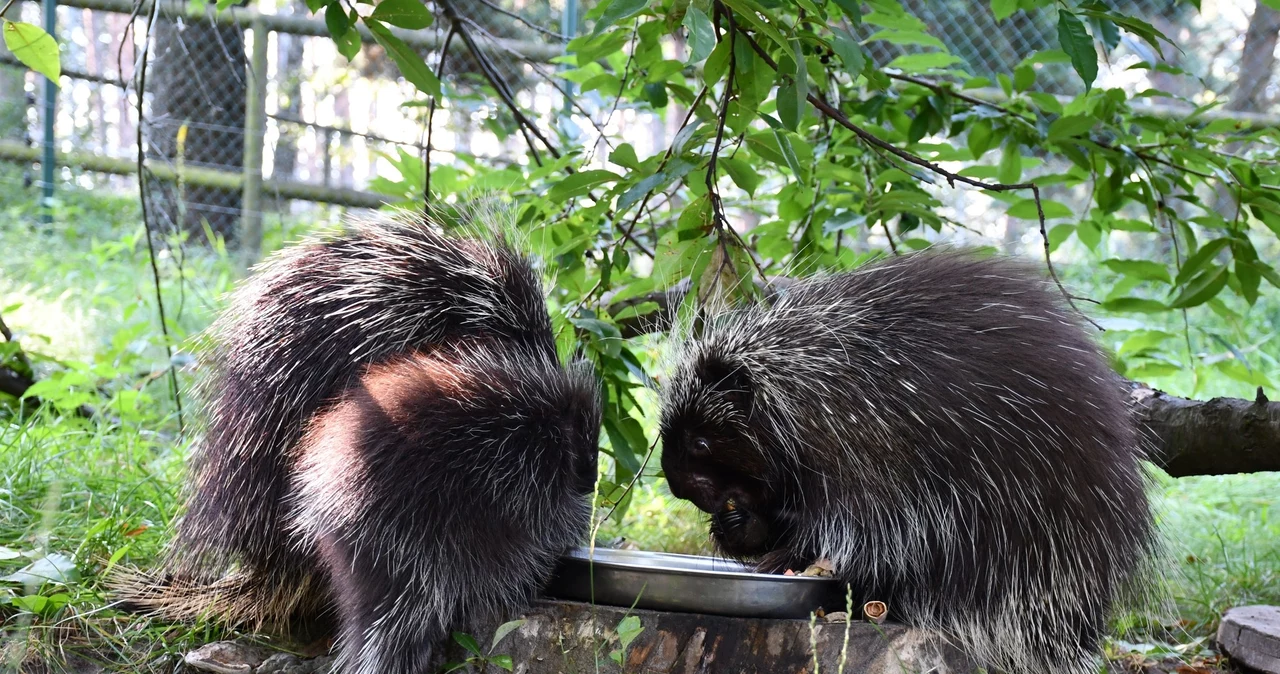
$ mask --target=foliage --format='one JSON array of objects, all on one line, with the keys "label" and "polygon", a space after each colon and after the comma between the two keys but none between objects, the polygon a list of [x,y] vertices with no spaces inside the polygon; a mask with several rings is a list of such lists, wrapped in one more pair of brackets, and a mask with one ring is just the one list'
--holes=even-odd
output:
[{"label": "foliage", "polygon": [[[1020,14],[1055,14],[1060,48],[1031,54],[995,82],[968,74],[963,62],[898,1],[604,0],[585,13],[590,28],[568,43],[560,74],[582,97],[599,96],[612,118],[615,108],[653,111],[681,122],[669,145],[650,152],[605,133],[544,139],[510,101],[500,131],[526,134],[528,162],[497,167],[467,160],[430,171],[430,198],[448,202],[460,193],[504,190],[556,279],[555,317],[566,353],[578,348],[596,362],[610,400],[604,425],[615,470],[600,491],[606,508],[633,478],[653,442],[644,429],[646,385],[656,376],[651,344],[628,326],[664,324],[654,295],[692,278],[680,316],[714,299],[752,299],[761,276],[849,269],[873,257],[947,242],[972,243],[973,226],[943,207],[952,189],[982,190],[973,196],[1003,208],[1009,232],[1027,226],[1039,236],[1027,246],[1058,280],[1082,282],[1063,260],[1083,262],[1099,295],[1068,298],[1109,331],[1101,335],[1123,375],[1197,395],[1224,377],[1236,383],[1232,393],[1248,397],[1255,386],[1272,387],[1276,350],[1263,326],[1275,319],[1280,275],[1270,262],[1280,251],[1280,195],[1273,130],[1214,115],[1221,98],[1200,105],[1151,88],[1138,91],[1098,84],[1100,55],[1111,63],[1126,54],[1122,35],[1171,52],[1175,47],[1151,24],[1095,1],[993,0],[992,11],[1005,22]],[[419,157],[405,153],[389,159],[402,177],[380,181],[379,188],[415,204],[429,185]],[[1039,72],[1068,62],[1087,87],[1070,99],[1037,88]],[[911,49],[887,63],[875,63],[867,47],[880,40]],[[1143,61],[1126,69],[1190,78],[1174,65]],[[1148,101],[1184,104],[1186,115],[1152,114]],[[380,20],[357,4],[349,8],[347,25]],[[411,82],[428,69],[416,62],[404,72]],[[397,13],[380,12],[394,26]],[[451,12],[448,0],[433,5]]]},{"label": "foliage", "polygon": [[[32,24],[0,18],[0,30],[3,34],[5,45],[21,63],[47,77],[56,85],[61,73],[59,52],[57,42],[42,28]],[[8,10],[9,4],[3,8]],[[0,11],[0,17],[5,12]]]}]

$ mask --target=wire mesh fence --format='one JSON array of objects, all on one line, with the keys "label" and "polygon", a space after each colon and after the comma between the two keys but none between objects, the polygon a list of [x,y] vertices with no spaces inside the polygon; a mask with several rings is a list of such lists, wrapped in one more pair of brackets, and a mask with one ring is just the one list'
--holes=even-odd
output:
[{"label": "wire mesh fence", "polygon": [[[264,0],[216,14],[211,4],[160,0],[159,6],[127,0],[63,0],[56,13],[64,72],[55,110],[55,144],[64,155],[58,179],[121,190],[137,187],[131,174],[140,163],[148,174],[147,207],[154,225],[197,233],[210,230],[234,242],[247,220],[302,209],[315,200],[357,207],[375,206],[384,198],[368,192],[379,174],[393,173],[389,157],[422,155],[429,109],[382,48],[368,40],[350,65],[340,56],[322,21],[311,18],[303,0]],[[474,157],[489,162],[528,162],[534,141],[516,133],[509,108],[520,107],[554,145],[591,141],[603,124],[609,133],[638,128],[630,140],[639,152],[662,150],[674,115],[627,109],[610,116],[614,102],[599,95],[571,96],[550,62],[586,11],[560,0],[451,0],[450,8],[476,44],[474,50],[455,39],[443,70],[448,95],[433,118],[433,162],[446,164]],[[1200,14],[1180,0],[1115,0],[1116,9],[1143,19],[1176,40],[1183,50],[1156,55],[1149,46],[1124,37],[1128,62],[1169,58],[1203,77],[1177,79],[1148,71],[1136,76],[1119,65],[1110,69],[1113,83],[1157,89],[1189,98],[1227,89],[1232,73],[1220,63],[1237,58],[1248,8],[1205,0]],[[904,0],[903,5],[978,76],[1008,74],[1028,55],[1057,46],[1055,16],[1051,10],[1017,14],[997,24],[989,3],[964,0]],[[15,149],[37,145],[42,114],[36,79],[9,61],[0,61],[0,157],[31,161]],[[412,43],[432,69],[437,68],[448,23],[437,1],[435,25],[413,36]],[[1074,94],[1081,86],[1067,64],[1044,64],[1035,87],[1049,93]],[[916,47],[871,40],[865,48],[881,64]],[[24,20],[40,21],[40,7],[27,1],[21,9]],[[261,176],[260,195],[246,204],[249,185]],[[874,25],[855,28],[861,39],[872,35]]]}]

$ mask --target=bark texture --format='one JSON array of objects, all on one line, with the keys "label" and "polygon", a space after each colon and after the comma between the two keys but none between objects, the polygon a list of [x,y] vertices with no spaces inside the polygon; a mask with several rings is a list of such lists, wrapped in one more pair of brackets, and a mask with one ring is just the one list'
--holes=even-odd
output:
[{"label": "bark texture", "polygon": [[[868,674],[905,674],[909,672],[931,672],[935,674],[965,674],[978,671],[973,662],[935,636],[899,625],[817,621],[812,630],[806,620],[765,620],[642,610],[559,601],[541,601],[523,615],[525,622],[500,641],[490,654],[511,656],[515,674],[557,674],[641,672],[648,674],[772,674],[811,672],[816,671]],[[635,616],[643,629],[614,662],[611,654],[621,649],[616,629],[626,616]],[[488,625],[472,632],[486,652],[497,625]],[[461,662],[469,655],[454,643],[449,654],[451,662]],[[843,648],[847,627],[849,644]]]}]

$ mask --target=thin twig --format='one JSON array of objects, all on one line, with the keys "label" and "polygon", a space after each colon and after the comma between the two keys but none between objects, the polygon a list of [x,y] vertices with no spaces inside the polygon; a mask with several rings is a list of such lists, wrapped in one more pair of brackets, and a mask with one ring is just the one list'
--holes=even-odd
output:
[{"label": "thin twig", "polygon": [[1021,115],[1003,106],[974,97],[957,92],[950,88],[939,83],[908,75],[893,73],[884,73],[887,77],[925,87],[941,95],[949,96],[976,105],[986,106],[1011,116],[1021,118]]},{"label": "thin twig", "polygon": [[513,94],[503,81],[489,57],[479,48],[470,32],[464,25],[474,23],[459,15],[449,0],[439,0],[439,6],[444,10],[447,17],[481,67],[481,71],[516,119],[537,162],[541,166],[541,159],[529,136],[530,133],[543,144],[551,155],[557,159],[561,156],[555,145],[550,142],[524,113],[514,99]]},{"label": "thin twig", "polygon": [[892,252],[895,256],[899,256],[900,253],[889,228],[888,221],[883,217],[879,219]]},{"label": "thin twig", "polygon": [[146,169],[144,147],[144,130],[145,124],[144,103],[146,87],[147,60],[151,39],[151,32],[158,15],[160,3],[154,2],[143,41],[141,57],[137,66],[137,84],[136,93],[138,122],[136,132],[137,153],[136,157],[139,182],[141,216],[144,227],[159,317],[167,356],[171,394],[174,399],[178,418],[179,434],[184,433],[184,422],[181,396],[176,374],[170,337],[162,294],[162,290],[149,214],[147,185],[149,173]]},{"label": "thin twig", "polygon": [[476,0],[489,8],[516,20],[524,24],[530,28],[543,34],[554,38],[558,40],[564,41],[568,39],[566,36],[556,32],[537,25],[526,18],[503,8],[494,3],[489,0]]},{"label": "thin twig", "polygon": [[[424,179],[424,191],[423,195],[424,205],[430,205],[431,157],[433,129],[433,121],[437,106],[438,97],[433,95],[431,98],[427,122],[427,130],[425,144],[423,149]],[[442,46],[440,54],[440,59],[437,65],[436,78],[443,88],[442,76],[451,42],[456,33],[456,24],[451,22],[450,27]]]},{"label": "thin twig", "polygon": [[631,491],[641,475],[642,475],[649,461],[653,454],[657,444],[657,439],[651,444],[639,470],[635,473],[625,489],[622,495],[615,501],[613,506],[605,516],[597,521],[601,524],[609,519],[623,500]]}]

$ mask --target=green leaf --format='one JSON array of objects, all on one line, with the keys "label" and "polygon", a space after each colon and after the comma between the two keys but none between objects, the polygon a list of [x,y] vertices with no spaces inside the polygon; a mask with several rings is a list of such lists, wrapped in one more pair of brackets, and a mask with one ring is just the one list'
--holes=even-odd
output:
[{"label": "green leaf", "polygon": [[325,12],[325,20],[326,26],[330,34],[336,41],[338,37],[347,33],[350,28],[350,24],[348,18],[345,8],[339,3],[335,3],[328,6]]},{"label": "green leaf", "polygon": [[722,40],[714,48],[704,64],[702,76],[705,83],[709,86],[713,85],[723,78],[727,70],[732,50],[732,42],[728,40]]},{"label": "green leaf", "polygon": [[1010,16],[1018,9],[1018,0],[991,0],[991,6],[992,12],[997,21],[1001,21]]},{"label": "green leaf", "polygon": [[1257,303],[1258,293],[1262,278],[1260,271],[1250,263],[1236,259],[1234,272],[1239,283],[1240,293],[1251,306]]},{"label": "green leaf", "polygon": [[1216,296],[1226,284],[1228,277],[1226,266],[1214,265],[1199,274],[1189,281],[1176,298],[1169,303],[1169,307],[1175,309],[1184,309],[1200,305]]},{"label": "green leaf", "polygon": [[1092,220],[1083,220],[1077,225],[1076,232],[1078,239],[1091,250],[1096,249],[1101,240],[1102,231],[1098,224]]},{"label": "green leaf", "polygon": [[1052,227],[1048,232],[1048,237],[1050,252],[1054,251],[1076,231],[1076,227],[1073,225],[1064,224]]},{"label": "green leaf", "polygon": [[508,655],[497,655],[489,658],[488,661],[507,671],[513,671],[513,667],[514,667],[512,658]]},{"label": "green leaf", "polygon": [[[402,28],[410,30],[418,30],[429,27],[433,22],[433,18],[430,12],[420,0],[382,0],[374,9],[369,18]],[[340,6],[339,2],[334,6]]]},{"label": "green leaf", "polygon": [[917,45],[934,47],[940,49],[945,49],[945,44],[936,37],[920,31],[886,30],[876,32],[866,39],[865,42],[878,41],[883,41],[899,45]]},{"label": "green leaf", "polygon": [[491,651],[511,632],[518,628],[527,621],[524,619],[518,619],[501,624],[495,631],[492,640],[490,650]]},{"label": "green leaf", "polygon": [[699,62],[708,57],[716,45],[714,28],[710,19],[705,12],[690,4],[683,19],[683,24],[688,32],[688,41],[690,52],[686,63],[692,64]]},{"label": "green leaf", "polygon": [[990,121],[983,119],[977,119],[969,127],[966,140],[967,146],[970,151],[971,155],[975,160],[979,159],[990,149],[993,138],[993,130]]},{"label": "green leaf", "polygon": [[835,0],[836,3],[843,12],[849,19],[853,26],[859,26],[862,22],[862,16],[860,4],[860,0]]},{"label": "green leaf", "polygon": [[623,143],[610,153],[608,158],[610,162],[632,170],[640,170],[640,164],[633,146],[629,143]]},{"label": "green leaf", "polygon": [[617,629],[620,645],[625,649],[644,629],[638,617],[634,616],[628,616],[619,622]]},{"label": "green leaf", "polygon": [[619,22],[637,15],[647,7],[649,0],[611,0],[593,29],[593,35],[599,34],[604,30]]},{"label": "green leaf", "polygon": [[1059,43],[1063,50],[1070,56],[1073,67],[1085,83],[1086,91],[1090,89],[1097,76],[1098,71],[1097,54],[1093,40],[1088,34],[1084,25],[1077,16],[1063,9],[1059,9],[1058,33]]},{"label": "green leaf", "polygon": [[1101,305],[1105,310],[1115,312],[1142,313],[1157,313],[1167,311],[1168,307],[1159,301],[1141,298],[1125,297],[1104,301]]},{"label": "green leaf", "polygon": [[1021,178],[1021,152],[1018,143],[1012,139],[1004,145],[1002,157],[998,167],[997,178],[1002,184],[1017,184]]},{"label": "green leaf", "polygon": [[1229,245],[1229,238],[1223,237],[1207,242],[1185,260],[1175,280],[1175,284],[1179,286],[1183,285],[1207,265],[1212,262],[1218,253]]},{"label": "green leaf", "polygon": [[478,643],[471,635],[460,632],[453,632],[452,636],[455,641],[468,651],[478,656],[483,656]]},{"label": "green leaf", "polygon": [[564,201],[574,197],[584,195],[597,185],[607,182],[620,180],[622,176],[607,170],[598,169],[578,172],[568,176],[550,188],[547,194],[547,198],[554,202]]},{"label": "green leaf", "polygon": [[313,13],[318,13],[328,5],[337,1],[335,0],[306,0],[306,4],[309,10]]},{"label": "green leaf", "polygon": [[1083,135],[1090,131],[1098,121],[1095,117],[1083,115],[1060,117],[1050,124],[1047,133],[1047,138],[1051,141]]},{"label": "green leaf", "polygon": [[1034,84],[1036,77],[1036,72],[1034,68],[1028,65],[1022,65],[1015,69],[1013,84],[1015,90],[1021,92],[1028,90]]},{"label": "green leaf", "polygon": [[414,85],[419,91],[435,96],[440,96],[440,83],[419,54],[392,33],[386,25],[376,20],[366,19],[365,23],[378,43],[383,47],[396,63],[405,79]]},{"label": "green leaf", "polygon": [[61,73],[59,48],[54,38],[38,26],[28,23],[3,20],[2,25],[5,45],[23,65],[47,77],[56,87]]},{"label": "green leaf", "polygon": [[909,54],[899,56],[892,60],[886,67],[902,69],[909,72],[913,71],[917,72],[937,68],[945,68],[952,65],[963,62],[963,59],[951,54],[936,52]]},{"label": "green leaf", "polygon": [[735,184],[754,198],[755,192],[762,179],[749,162],[743,159],[734,157],[720,157],[717,162],[719,166],[723,166]]},{"label": "green leaf", "polygon": [[844,64],[847,71],[856,79],[862,71],[866,62],[862,50],[855,39],[844,30],[834,30],[835,38],[832,47]]},{"label": "green leaf", "polygon": [[777,140],[779,148],[787,164],[798,179],[802,179],[805,174],[803,169],[796,154],[790,137],[782,131],[778,129],[774,129],[774,134]]},{"label": "green leaf", "polygon": [[353,60],[359,53],[361,46],[361,41],[359,32],[352,26],[345,33],[333,37],[336,47],[340,54],[349,61]]},{"label": "green leaf", "polygon": [[[1010,207],[1007,212],[1009,216],[1022,219],[1035,220],[1040,219],[1034,197],[1021,200]],[[1073,217],[1074,214],[1069,207],[1060,202],[1041,198],[1041,203],[1046,219],[1063,218]]]},{"label": "green leaf", "polygon": [[[789,130],[795,131],[804,112],[808,94],[808,74],[806,68],[806,63],[801,42],[794,38],[789,42],[792,50],[791,59],[794,69],[789,73],[794,84],[791,94],[795,100],[786,103],[792,108],[784,112],[783,108],[779,108],[779,115]],[[785,100],[780,88],[779,95],[779,103],[783,104]],[[792,123],[788,124],[785,115],[793,115]]]},{"label": "green leaf", "polygon": [[1174,334],[1156,330],[1142,330],[1136,332],[1122,343],[1117,350],[1118,354],[1122,355],[1135,354],[1150,350],[1176,337]]},{"label": "green leaf", "polygon": [[1114,50],[1119,43],[1120,37],[1119,31],[1115,23],[1108,19],[1096,17],[1091,17],[1093,26],[1095,30],[1095,34],[1100,36],[1103,43],[1109,50]]},{"label": "green leaf", "polygon": [[779,86],[777,97],[777,108],[779,117],[785,128],[792,131],[796,130],[803,111],[803,105],[799,97],[795,84],[790,82]]},{"label": "green leaf", "polygon": [[1118,273],[1144,280],[1157,281],[1165,283],[1172,283],[1172,279],[1165,265],[1151,261],[1122,259],[1110,259],[1103,262],[1104,266]]}]

